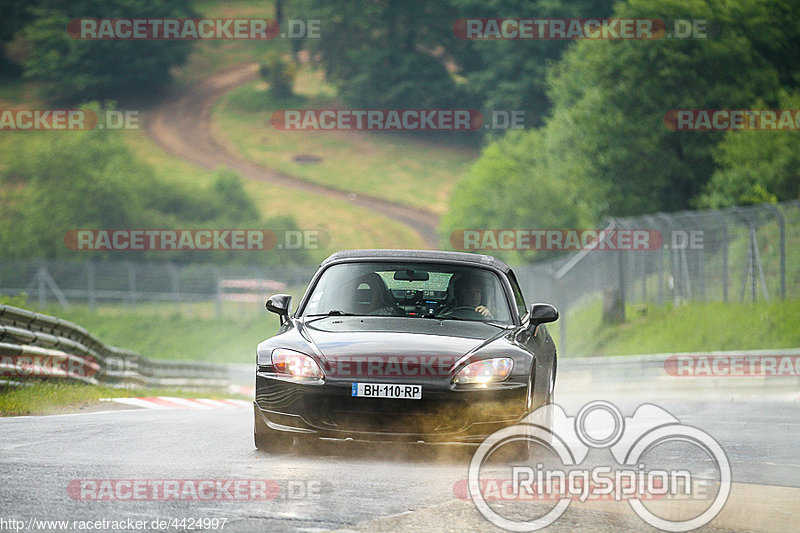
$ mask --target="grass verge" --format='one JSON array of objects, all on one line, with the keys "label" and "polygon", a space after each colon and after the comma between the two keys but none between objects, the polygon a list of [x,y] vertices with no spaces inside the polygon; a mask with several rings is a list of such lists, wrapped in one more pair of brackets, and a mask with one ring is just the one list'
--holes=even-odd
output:
[{"label": "grass verge", "polygon": [[309,109],[338,107],[333,98],[334,90],[325,83],[322,73],[305,65],[300,68],[295,85],[296,96],[287,101],[277,101],[271,97],[266,83],[259,81],[244,85],[222,98],[214,110],[213,121],[219,137],[228,141],[232,147],[249,159],[285,173],[342,190],[368,194],[411,206],[425,208],[436,214],[444,214],[450,193],[469,165],[478,155],[478,149],[466,142],[465,135],[478,135],[472,132],[462,133],[419,134],[395,132],[348,131],[289,131],[276,129],[270,122],[272,112],[279,109]]},{"label": "grass verge", "polygon": [[0,389],[0,416],[15,416],[35,414],[54,414],[87,410],[100,404],[100,398],[125,397],[142,397],[165,396],[192,398],[230,398],[238,396],[216,391],[196,391],[180,389],[120,389],[101,386],[63,382],[38,382],[27,386],[16,388]]},{"label": "grass verge", "polygon": [[[323,196],[291,188],[283,187],[260,181],[245,180],[245,188],[260,210],[263,218],[283,216],[292,217],[301,229],[320,230],[331,239],[325,248],[310,251],[315,261],[319,261],[336,250],[354,248],[426,248],[424,241],[409,227],[369,210]],[[126,141],[140,158],[157,169],[163,180],[199,187],[209,187],[214,180],[214,172],[205,170],[170,155],[154,143],[142,132],[127,132],[128,136]]]},{"label": "grass verge", "polygon": [[[749,303],[693,302],[678,306],[670,305],[659,307],[654,305],[632,304],[626,307],[627,322],[611,326],[602,324],[602,302],[598,298],[566,314],[567,340],[565,355],[571,357],[614,355],[627,355],[674,352],[695,352],[791,348],[800,347],[800,300],[793,300]],[[559,332],[560,327],[558,321],[549,328],[560,348]]]}]

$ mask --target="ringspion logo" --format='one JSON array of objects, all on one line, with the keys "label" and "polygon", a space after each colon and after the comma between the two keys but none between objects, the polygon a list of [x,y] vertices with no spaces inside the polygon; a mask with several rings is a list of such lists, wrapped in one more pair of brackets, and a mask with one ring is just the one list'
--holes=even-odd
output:
[{"label": "ringspion logo", "polygon": [[[666,410],[651,404],[639,405],[631,417],[624,417],[617,407],[605,400],[587,403],[574,417],[568,417],[560,405],[543,406],[524,418],[521,423],[498,430],[480,444],[470,462],[466,490],[479,512],[494,525],[510,531],[535,531],[551,525],[564,513],[573,501],[604,500],[626,501],[640,518],[649,525],[667,531],[689,531],[710,523],[725,505],[731,489],[731,467],[725,452],[714,438],[700,429],[683,424]],[[687,447],[702,454],[707,461],[701,477],[686,468],[646,468],[648,456],[663,445]],[[548,461],[499,465],[490,463],[489,459],[506,445],[534,443],[540,450],[548,450]],[[655,499],[695,500],[703,506],[691,516],[677,516],[667,507],[649,508],[641,502]],[[532,509],[538,516],[527,519],[505,506],[490,506],[488,502],[501,500],[553,502],[549,510]],[[608,449],[613,460],[606,464],[586,460],[593,449]],[[453,487],[459,493],[461,485]]]},{"label": "ringspion logo", "polygon": [[[517,469],[517,479],[491,478],[480,479],[481,491],[486,501],[537,502],[556,502],[563,498],[568,498],[572,501],[609,501],[682,499],[693,491],[697,492],[702,490],[702,485],[694,487],[686,487],[686,480],[691,476],[683,473],[675,473],[670,477],[649,477],[646,472],[614,471],[608,467],[596,469],[587,477],[583,471],[578,475],[549,475],[540,464],[535,468]],[[454,483],[453,492],[456,497],[462,500],[469,500],[468,479],[461,479]],[[520,474],[524,474],[524,488],[520,486]],[[672,493],[668,494],[671,486]]]}]

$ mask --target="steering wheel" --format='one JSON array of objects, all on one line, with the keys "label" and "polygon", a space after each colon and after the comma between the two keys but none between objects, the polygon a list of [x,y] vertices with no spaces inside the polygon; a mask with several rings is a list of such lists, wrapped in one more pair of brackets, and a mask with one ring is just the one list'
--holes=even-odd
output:
[{"label": "steering wheel", "polygon": [[469,306],[457,306],[449,311],[445,314],[459,318],[467,318],[484,317],[480,313],[475,310],[475,307]]}]

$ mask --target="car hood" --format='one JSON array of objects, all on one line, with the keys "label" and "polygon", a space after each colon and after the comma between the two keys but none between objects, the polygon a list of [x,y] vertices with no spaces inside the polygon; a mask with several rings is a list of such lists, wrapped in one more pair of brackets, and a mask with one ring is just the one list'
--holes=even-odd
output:
[{"label": "car hood", "polygon": [[431,355],[457,358],[475,351],[499,337],[508,334],[509,330],[481,322],[477,322],[412,318],[378,317],[327,317],[320,319],[312,319],[298,325],[299,333],[314,346],[316,352],[326,358],[373,356],[426,356]]}]

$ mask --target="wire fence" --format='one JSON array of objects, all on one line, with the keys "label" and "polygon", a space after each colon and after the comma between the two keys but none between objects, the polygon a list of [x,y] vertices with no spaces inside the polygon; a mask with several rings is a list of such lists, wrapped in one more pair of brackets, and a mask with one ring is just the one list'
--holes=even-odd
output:
[{"label": "wire fence", "polygon": [[0,261],[0,295],[25,294],[30,302],[38,304],[39,309],[55,302],[66,308],[75,303],[87,304],[92,309],[102,303],[125,303],[133,306],[150,302],[172,302],[178,304],[189,302],[214,302],[217,315],[222,315],[223,302],[238,302],[248,307],[249,302],[262,306],[268,295],[278,292],[297,292],[307,284],[315,270],[313,266],[260,267],[250,266],[223,266],[204,264],[179,265],[172,263],[136,263],[128,261],[81,262],[16,260],[18,261]]},{"label": "wire fence", "polygon": [[592,249],[585,249],[564,257],[515,269],[525,294],[533,296],[536,300],[554,303],[560,310],[564,319],[560,321],[560,352],[566,352],[566,311],[575,308],[590,297],[602,295],[604,317],[624,321],[627,303],[676,304],[688,301],[721,302],[753,302],[800,297],[800,206],[799,201],[701,211],[688,211],[608,220],[606,231],[635,230],[646,231],[651,240],[648,246],[609,250],[601,244]]},{"label": "wire fence", "polygon": [[[624,321],[627,303],[678,304],[686,301],[751,302],[800,297],[800,201],[775,204],[608,219],[607,231],[635,230],[648,233],[648,246],[612,249],[601,244],[552,260],[514,267],[527,299],[552,303],[561,310],[560,331],[560,353],[567,353],[566,325],[569,319],[568,313],[592,297],[602,296],[604,319]],[[26,294],[30,302],[41,308],[54,301],[67,308],[71,303],[84,303],[93,308],[102,303],[126,303],[133,306],[147,302],[213,302],[217,316],[229,309],[250,312],[271,294],[284,291],[300,296],[315,270],[315,266],[260,267],[162,263],[28,261],[0,261],[0,295]],[[235,306],[224,302],[240,302]]]}]

